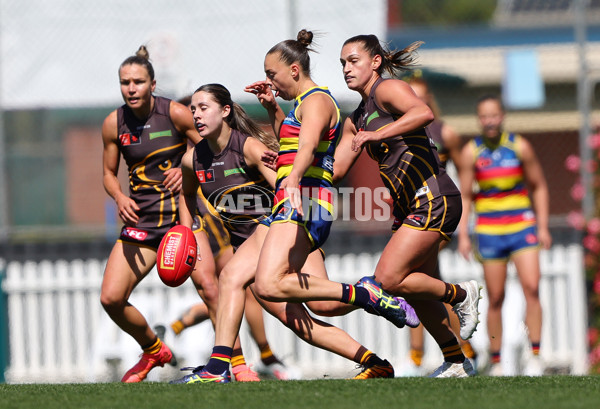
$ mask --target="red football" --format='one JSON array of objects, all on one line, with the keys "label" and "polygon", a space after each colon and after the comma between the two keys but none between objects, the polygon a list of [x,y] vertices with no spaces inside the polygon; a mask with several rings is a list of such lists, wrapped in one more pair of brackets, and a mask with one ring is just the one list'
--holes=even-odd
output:
[{"label": "red football", "polygon": [[187,280],[194,268],[197,257],[197,245],[195,237],[191,229],[181,225],[176,225],[167,232],[161,241],[157,254],[157,268],[160,279],[167,285],[173,287],[177,287]]}]

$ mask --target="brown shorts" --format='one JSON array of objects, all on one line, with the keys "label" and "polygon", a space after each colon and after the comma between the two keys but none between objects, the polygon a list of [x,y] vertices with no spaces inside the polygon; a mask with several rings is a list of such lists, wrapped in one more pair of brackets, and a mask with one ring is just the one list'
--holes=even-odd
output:
[{"label": "brown shorts", "polygon": [[210,214],[206,214],[202,216],[195,214],[192,229],[195,234],[196,232],[203,231],[207,234],[213,257],[217,257],[221,255],[223,251],[224,251],[231,246],[230,236],[221,219]]},{"label": "brown shorts", "polygon": [[163,237],[169,229],[176,225],[175,223],[169,225],[165,225],[160,227],[132,227],[124,226],[121,231],[118,241],[122,242],[146,247],[157,250]]},{"label": "brown shorts", "polygon": [[433,198],[431,201],[423,203],[420,207],[416,209],[402,220],[398,218],[395,219],[392,227],[392,231],[397,231],[402,226],[418,230],[435,231],[441,233],[445,240],[450,240],[450,237],[456,229],[459,223],[462,212],[462,200],[460,195],[453,195],[451,196],[441,196]]}]

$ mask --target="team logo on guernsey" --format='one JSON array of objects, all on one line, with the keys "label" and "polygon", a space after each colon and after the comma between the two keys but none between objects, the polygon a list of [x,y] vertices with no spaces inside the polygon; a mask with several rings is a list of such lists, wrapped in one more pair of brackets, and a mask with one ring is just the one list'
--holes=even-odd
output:
[{"label": "team logo on guernsey", "polygon": [[426,195],[430,193],[430,190],[428,186],[423,186],[417,190],[415,196],[416,197],[418,197]]},{"label": "team logo on guernsey", "polygon": [[201,183],[207,183],[214,182],[215,180],[214,170],[212,169],[208,169],[206,170],[202,170],[196,171],[197,178],[200,184]]},{"label": "team logo on guernsey", "polygon": [[122,232],[122,236],[128,237],[137,240],[141,241],[145,240],[148,234],[146,231],[145,231],[130,227],[126,227]]},{"label": "team logo on guernsey", "polygon": [[489,158],[478,158],[476,162],[476,167],[479,168],[484,168],[489,166],[492,164],[492,160]]},{"label": "team logo on guernsey", "polygon": [[139,135],[128,133],[123,134],[119,135],[119,139],[122,146],[136,145],[141,143],[141,139]]}]

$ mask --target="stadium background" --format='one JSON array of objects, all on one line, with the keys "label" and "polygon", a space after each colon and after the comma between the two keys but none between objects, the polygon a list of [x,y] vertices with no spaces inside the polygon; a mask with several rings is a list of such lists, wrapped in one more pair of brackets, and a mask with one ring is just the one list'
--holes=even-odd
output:
[{"label": "stadium background", "polygon": [[[117,82],[117,66],[141,44],[147,44],[156,72],[159,95],[178,98],[207,82],[223,82],[251,114],[264,121],[264,113],[251,96],[242,92],[243,86],[263,77],[262,60],[267,49],[282,39],[293,38],[301,27],[320,32],[318,53],[313,56],[313,76],[318,83],[328,85],[347,113],[358,101],[344,86],[337,59],[343,39],[359,33],[374,33],[398,49],[416,40],[426,41],[419,54],[423,75],[429,79],[445,120],[467,140],[478,132],[473,107],[481,93],[503,93],[510,103],[506,127],[532,140],[551,188],[551,226],[556,244],[580,243],[583,223],[578,222],[584,193],[592,193],[586,171],[568,167],[568,158],[588,157],[595,147],[580,145],[580,129],[594,133],[594,116],[598,109],[595,80],[600,61],[600,0],[581,1],[585,6],[585,43],[578,43],[577,28],[583,25],[575,10],[578,0],[421,1],[413,0],[333,1],[297,0],[275,1],[151,1],[0,0],[0,255],[1,267],[12,261],[106,258],[119,228],[114,206],[102,188],[100,127],[105,115],[122,103]],[[331,254],[380,251],[388,236],[389,223],[338,221],[326,249]],[[371,163],[363,158],[344,182],[348,186],[378,186]],[[9,364],[7,308],[0,306],[1,368]],[[441,21],[435,15],[464,7],[475,10],[453,22]],[[518,89],[522,67],[541,88],[529,82]],[[587,70],[585,89],[581,88],[582,64]],[[591,96],[582,103],[582,89]],[[121,172],[123,187],[127,186],[125,172]],[[506,94],[518,84],[514,95]],[[510,61],[518,61],[514,71]]]}]

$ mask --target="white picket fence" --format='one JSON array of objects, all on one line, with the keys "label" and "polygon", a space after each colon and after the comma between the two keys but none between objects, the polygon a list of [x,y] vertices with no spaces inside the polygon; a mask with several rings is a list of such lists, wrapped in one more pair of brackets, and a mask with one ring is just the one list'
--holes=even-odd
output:
[{"label": "white picket fence", "polygon": [[[10,361],[5,376],[8,383],[65,382],[102,382],[119,380],[123,373],[137,361],[140,351],[135,341],[118,329],[102,309],[99,300],[100,287],[105,261],[92,259],[71,261],[9,262],[6,266],[6,276],[1,289],[8,295]],[[587,370],[586,323],[586,300],[582,269],[582,249],[574,245],[569,247],[556,246],[542,254],[542,281],[540,290],[544,315],[541,355],[548,365],[571,374],[584,374]],[[289,364],[302,370],[306,378],[351,376],[356,372],[354,363],[306,344],[270,316],[265,316],[266,330],[272,349]],[[398,329],[381,318],[357,311],[345,316],[323,319],[344,329],[364,345],[391,361],[400,375],[408,353],[408,331]],[[199,299],[190,281],[175,289],[164,286],[153,271],[134,292],[131,302],[141,310],[151,324],[167,324]],[[523,296],[513,270],[509,270],[504,316],[505,322],[503,360],[507,374],[518,374],[526,340],[522,322],[524,307]],[[214,334],[209,322],[187,329],[179,338],[167,333],[166,341],[177,355],[179,366],[204,364],[209,356],[214,340]],[[335,281],[352,282],[374,270],[379,254],[328,255],[326,263],[330,278]],[[483,284],[481,267],[477,263],[464,261],[457,253],[445,249],[440,256],[441,269],[446,280],[454,282],[475,278]],[[484,289],[481,305],[481,324],[471,342],[482,357],[486,355],[487,343],[485,324],[486,298]],[[440,364],[442,356],[432,338],[427,336],[424,363],[425,368],[433,368]],[[245,324],[242,328],[242,340],[248,363],[258,361],[259,355]],[[179,376],[177,368],[166,367],[150,372],[149,381],[164,381]]]}]

